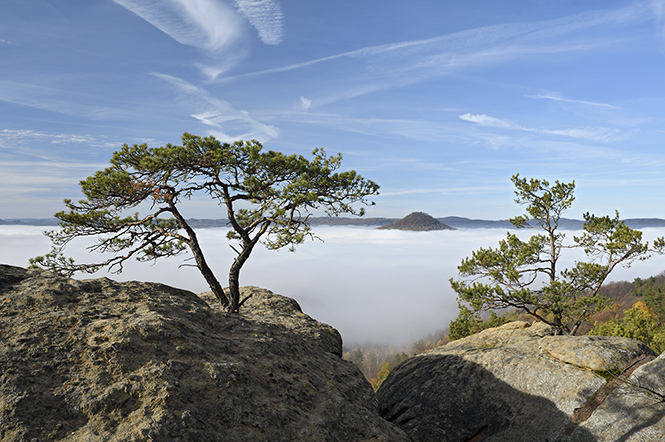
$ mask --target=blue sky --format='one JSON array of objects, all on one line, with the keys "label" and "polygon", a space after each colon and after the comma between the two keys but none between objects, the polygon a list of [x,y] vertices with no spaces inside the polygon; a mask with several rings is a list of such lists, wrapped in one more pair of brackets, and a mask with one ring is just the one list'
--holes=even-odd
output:
[{"label": "blue sky", "polygon": [[[184,131],[228,140],[258,139],[269,149],[306,154],[316,147],[344,155],[344,165],[379,183],[383,189],[367,216],[401,217],[417,209],[438,216],[454,215],[490,219],[508,218],[521,212],[513,203],[511,175],[577,182],[577,201],[567,216],[579,218],[587,210],[602,216],[618,209],[624,217],[665,217],[665,1],[473,0],[458,2],[434,0],[395,1],[195,0],[3,0],[0,12],[0,218],[46,217],[63,208],[62,198],[78,198],[78,181],[105,166],[112,153],[124,143],[177,144]],[[201,218],[224,217],[215,207],[196,200],[186,214]]]}]

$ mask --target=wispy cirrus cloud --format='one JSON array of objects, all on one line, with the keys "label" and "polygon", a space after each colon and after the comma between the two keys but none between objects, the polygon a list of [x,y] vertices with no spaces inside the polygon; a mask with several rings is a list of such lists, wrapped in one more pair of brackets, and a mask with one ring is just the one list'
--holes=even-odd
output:
[{"label": "wispy cirrus cloud", "polygon": [[452,187],[430,188],[414,188],[392,191],[382,191],[381,195],[384,196],[411,195],[417,195],[438,194],[442,195],[459,194],[470,194],[478,192],[485,192],[494,190],[496,188],[492,186],[469,186],[467,187]]},{"label": "wispy cirrus cloud", "polygon": [[[112,143],[108,138],[76,133],[56,133],[32,130],[1,129],[0,137],[0,193],[5,204],[8,197],[16,199],[17,194],[21,195],[21,202],[24,206],[19,210],[38,213],[52,213],[60,209],[62,197],[75,194],[78,180],[109,165],[99,161],[97,153],[103,148],[117,147],[120,143]],[[76,155],[72,157],[72,151],[77,151]]]},{"label": "wispy cirrus cloud", "polygon": [[556,101],[574,104],[579,104],[588,106],[605,108],[610,109],[615,109],[619,110],[621,107],[605,103],[601,103],[583,100],[579,100],[562,97],[557,95],[549,94],[542,94],[540,95],[527,95],[528,98],[539,99],[543,99]]},{"label": "wispy cirrus cloud", "polygon": [[243,61],[248,55],[249,52],[246,48],[238,47],[231,51],[226,51],[221,59],[215,59],[214,63],[207,64],[199,63],[195,63],[195,65],[210,81],[217,79],[222,74],[233,68]]},{"label": "wispy cirrus cloud", "polygon": [[213,63],[197,63],[198,67],[205,76],[212,80],[236,66],[248,56],[248,51],[241,43],[241,37],[244,32],[243,16],[256,29],[260,38],[265,44],[278,45],[283,40],[283,14],[278,0],[234,0],[233,6],[221,0],[112,0],[117,4],[131,11],[181,44],[205,50],[216,55],[223,53],[223,57],[216,56]]},{"label": "wispy cirrus cloud", "polygon": [[[255,139],[264,140],[279,137],[279,130],[274,126],[265,124],[251,117],[248,111],[237,109],[228,102],[214,97],[206,90],[179,78],[161,73],[153,73],[153,75],[170,83],[180,92],[184,100],[190,104],[194,110],[191,116],[202,123],[213,128],[215,136],[226,141],[241,139]],[[226,132],[230,130],[242,130],[243,132],[234,133]]]},{"label": "wispy cirrus cloud", "polygon": [[304,111],[307,111],[310,107],[313,101],[303,96],[300,97],[301,106]]},{"label": "wispy cirrus cloud", "polygon": [[[68,133],[58,133],[30,130],[2,129],[0,133],[0,169],[14,169],[23,165],[31,165],[24,174],[28,176],[39,176],[41,168],[61,168],[65,169],[73,167],[99,168],[104,166],[95,160],[95,152],[118,148],[121,144],[104,136],[100,137],[86,134]],[[93,163],[82,162],[82,155],[78,156],[78,162],[72,161],[69,157],[72,150],[85,149]],[[3,176],[9,176],[5,170],[0,170]]]},{"label": "wispy cirrus cloud", "polygon": [[96,147],[102,147],[119,146],[118,142],[111,141],[106,137],[100,137],[87,134],[71,133],[56,133],[31,130],[4,129],[0,131],[0,140],[19,140],[23,141],[28,140],[44,140],[52,144],[84,144]]},{"label": "wispy cirrus cloud", "polygon": [[39,131],[29,130],[4,129],[0,131],[0,148],[9,148],[13,149],[26,143],[30,143],[39,142],[40,144],[47,143],[53,145],[76,144],[84,144],[91,147],[117,147],[120,143],[110,141],[106,138],[101,138],[85,134],[63,133],[50,133]]},{"label": "wispy cirrus cloud", "polygon": [[367,71],[372,73],[371,81],[358,85],[353,91],[345,87],[344,98],[351,98],[387,88],[409,84],[445,74],[450,74],[465,68],[484,64],[506,62],[527,54],[567,52],[587,50],[598,45],[593,43],[548,45],[537,48],[515,45],[504,47],[496,46],[489,49],[483,46],[495,44],[502,38],[508,39],[529,32],[525,29],[515,30],[520,25],[496,25],[423,40],[402,42],[373,46],[273,68],[218,78],[218,82],[229,82],[242,79],[302,69],[322,63],[346,59],[367,60],[372,62],[373,69],[369,71],[362,70],[362,76],[367,78]]},{"label": "wispy cirrus cloud", "polygon": [[652,0],[652,8],[654,15],[656,23],[656,31],[661,47],[661,51],[665,51],[665,0]]},{"label": "wispy cirrus cloud", "polygon": [[475,123],[482,126],[491,127],[501,128],[516,129],[521,129],[521,127],[507,120],[500,119],[483,114],[476,114],[466,113],[459,116],[460,119],[470,122]]},{"label": "wispy cirrus cloud", "polygon": [[[351,117],[333,113],[311,112],[297,114],[298,121],[302,124],[310,124],[341,131],[377,137],[384,137],[392,139],[396,136],[418,141],[439,142],[444,141],[459,144],[466,140],[466,131],[460,129],[457,125],[444,123],[436,119],[415,119]],[[296,117],[292,114],[283,114],[280,118],[286,122],[291,121]]]},{"label": "wispy cirrus cloud", "polygon": [[585,139],[594,141],[611,142],[626,138],[626,136],[621,130],[603,127],[586,127],[584,128],[556,129],[552,130],[523,128],[527,131],[541,132],[545,134],[556,135],[581,139]]},{"label": "wispy cirrus cloud", "polygon": [[3,101],[33,108],[55,112],[62,114],[96,120],[118,119],[126,117],[125,111],[97,104],[100,98],[72,91],[13,81],[0,79],[0,101]]},{"label": "wispy cirrus cloud", "polygon": [[459,116],[460,119],[486,127],[491,127],[537,133],[549,135],[554,135],[594,141],[610,142],[624,139],[626,135],[621,130],[617,129],[602,127],[592,127],[559,129],[550,129],[526,127],[515,123],[509,120],[501,119],[483,114],[475,114],[467,113]]},{"label": "wispy cirrus cloud", "polygon": [[366,69],[364,65],[349,65],[346,76],[338,81],[345,82],[338,95],[315,99],[317,103],[326,103],[427,80],[434,77],[457,73],[466,68],[510,62],[523,57],[562,53],[583,52],[614,44],[616,37],[611,33],[599,34],[590,39],[583,31],[594,29],[618,28],[650,20],[653,15],[648,4],[636,2],[624,8],[588,12],[547,21],[508,23],[471,29],[426,39],[391,43],[367,47],[293,64],[238,75],[218,78],[224,82],[245,78],[303,69],[316,64],[352,59],[371,62],[371,69]]},{"label": "wispy cirrus cloud", "polygon": [[283,15],[280,4],[277,0],[235,0],[234,2],[237,9],[248,19],[251,24],[257,31],[261,40],[266,44],[271,45],[278,45],[282,41],[284,32],[283,27]]},{"label": "wispy cirrus cloud", "polygon": [[112,0],[116,3],[124,7],[142,18],[175,40],[182,44],[212,51],[218,50],[229,46],[242,34],[242,28],[239,16],[232,8],[221,2],[213,0]]}]

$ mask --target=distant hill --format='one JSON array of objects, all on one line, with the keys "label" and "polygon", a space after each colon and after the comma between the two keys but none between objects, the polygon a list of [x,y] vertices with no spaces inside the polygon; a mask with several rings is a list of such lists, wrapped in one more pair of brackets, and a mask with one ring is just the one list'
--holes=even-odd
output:
[{"label": "distant hill", "polygon": [[428,231],[439,230],[454,230],[453,228],[441,222],[428,214],[421,212],[413,212],[401,220],[379,227],[379,229],[388,230]]}]

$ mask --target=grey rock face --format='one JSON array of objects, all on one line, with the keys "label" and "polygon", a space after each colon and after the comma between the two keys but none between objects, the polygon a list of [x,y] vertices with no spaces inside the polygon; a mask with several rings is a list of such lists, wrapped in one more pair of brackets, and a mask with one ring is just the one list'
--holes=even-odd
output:
[{"label": "grey rock face", "polygon": [[646,345],[628,338],[597,336],[548,336],[538,341],[539,346],[548,355],[554,359],[562,362],[599,371],[621,370],[637,357],[643,354],[655,354]]},{"label": "grey rock face", "polygon": [[409,359],[398,366],[383,383],[378,392],[380,412],[388,420],[398,425],[415,441],[564,441],[574,432],[579,441],[594,440],[590,428],[578,426],[580,410],[589,409],[597,391],[605,384],[606,380],[592,371],[599,368],[614,368],[633,357],[653,352],[639,342],[621,338],[581,339],[553,336],[553,329],[541,323],[533,324],[515,322],[462,339]]},{"label": "grey rock face", "polygon": [[243,294],[254,293],[242,315],[226,314],[194,294],[158,284],[133,282],[119,283],[105,278],[83,281],[62,278],[51,273],[0,265],[0,441],[64,440],[79,441],[408,441],[405,433],[378,416],[376,399],[370,385],[354,365],[341,359],[341,340],[337,331],[304,315],[295,301],[258,288],[243,288]]},{"label": "grey rock face", "polygon": [[665,441],[665,356],[662,355],[655,360],[638,368],[631,376],[609,395],[605,401],[596,409],[592,416],[573,432],[569,442],[616,441]]}]

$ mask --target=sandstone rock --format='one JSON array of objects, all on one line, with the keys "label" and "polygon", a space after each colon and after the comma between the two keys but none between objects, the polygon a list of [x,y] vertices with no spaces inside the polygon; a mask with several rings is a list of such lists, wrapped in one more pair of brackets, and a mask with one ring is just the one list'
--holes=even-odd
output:
[{"label": "sandstone rock", "polygon": [[408,441],[404,433],[378,416],[376,400],[370,386],[356,367],[340,358],[341,340],[337,331],[304,315],[295,301],[257,288],[243,288],[243,294],[254,293],[243,315],[230,315],[210,306],[195,294],[158,284],[133,282],[119,283],[106,278],[82,281],[63,278],[51,273],[0,265],[0,441],[13,441],[257,441]]},{"label": "sandstone rock", "polygon": [[[294,334],[300,336],[304,339],[321,347],[323,351],[332,353],[342,357],[342,338],[338,331],[329,325],[321,323],[304,314],[296,300],[283,296],[277,295],[267,290],[256,287],[242,287],[242,296],[250,298],[243,304],[242,315],[265,324],[286,327]],[[220,304],[211,292],[207,292],[197,295],[208,303],[214,309],[220,308]]]},{"label": "sandstone rock", "polygon": [[597,336],[549,336],[539,340],[539,345],[549,356],[562,362],[567,363],[597,371],[621,370],[637,357],[643,354],[656,354],[644,344],[628,338]]},{"label": "sandstone rock", "polygon": [[554,334],[554,328],[550,326],[540,322],[532,324],[524,321],[515,321],[496,328],[487,329],[463,339],[457,340],[450,343],[445,347],[447,351],[455,349],[460,351],[469,350],[474,350],[480,347],[487,348],[519,344],[526,341],[534,345],[537,339]]},{"label": "sandstone rock", "polygon": [[[553,336],[553,329],[541,323],[530,326],[522,321],[482,332],[409,359],[396,367],[384,382],[378,392],[380,411],[385,418],[401,427],[414,441],[559,441],[575,430],[581,439],[591,434],[586,428],[577,428],[577,419],[571,419],[605,383],[605,379],[593,373],[591,365],[598,368],[598,360],[609,361],[607,366],[615,366],[629,355],[653,352],[636,341],[614,338],[603,338],[602,357],[593,357],[593,349],[602,341],[567,339]],[[575,360],[574,365],[557,357]],[[556,350],[557,358],[550,355]]]},{"label": "sandstone rock", "polygon": [[653,361],[638,368],[626,381],[621,383],[594,412],[592,416],[573,432],[569,440],[571,442],[589,442],[602,441],[615,442],[624,441],[628,442],[665,441],[665,355],[662,355]]}]

